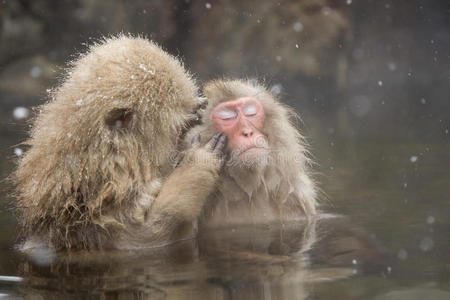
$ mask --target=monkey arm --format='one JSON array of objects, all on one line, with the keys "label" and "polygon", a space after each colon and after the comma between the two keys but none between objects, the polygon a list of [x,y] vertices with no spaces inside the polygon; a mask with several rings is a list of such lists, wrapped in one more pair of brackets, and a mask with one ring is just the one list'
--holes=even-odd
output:
[{"label": "monkey arm", "polygon": [[219,155],[226,144],[226,137],[221,135],[216,135],[203,147],[196,146],[192,149],[188,151],[181,163],[168,178],[161,188],[159,195],[153,202],[150,209],[148,217],[149,227],[157,239],[180,239],[180,233],[185,231],[182,227],[188,223],[190,224],[197,219],[201,212],[207,196],[211,193],[214,188],[217,181],[222,163],[222,159]]},{"label": "monkey arm", "polygon": [[171,174],[163,185],[159,194],[152,206],[152,211],[167,215],[175,216],[181,220],[192,221],[196,219],[202,208],[204,200],[212,190],[217,180],[221,163],[220,159],[211,152],[204,149],[196,149],[188,154],[177,169]]}]

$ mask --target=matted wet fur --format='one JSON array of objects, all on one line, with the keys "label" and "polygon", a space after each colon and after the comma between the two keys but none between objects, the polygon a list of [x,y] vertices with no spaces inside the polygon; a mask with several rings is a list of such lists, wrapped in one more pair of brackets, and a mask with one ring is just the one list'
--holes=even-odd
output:
[{"label": "matted wet fur", "polygon": [[[178,59],[168,54],[155,44],[145,39],[120,35],[107,39],[90,47],[88,51],[73,62],[63,83],[51,92],[51,100],[39,107],[29,138],[25,143],[30,148],[19,161],[17,170],[12,176],[17,186],[15,194],[19,219],[28,241],[38,241],[57,249],[70,248],[74,249],[116,247],[123,248],[163,244],[186,236],[189,230],[184,224],[196,219],[205,198],[214,185],[220,166],[220,162],[198,167],[193,164],[182,164],[172,173],[174,166],[171,155],[176,148],[177,138],[200,103],[195,83]],[[199,148],[189,155],[212,155],[210,151]]]},{"label": "matted wet fur", "polygon": [[311,162],[308,158],[306,141],[293,123],[297,117],[293,110],[280,102],[263,86],[257,83],[246,80],[215,80],[206,84],[204,88],[204,95],[209,101],[203,115],[203,124],[192,129],[187,136],[186,140],[197,134],[207,138],[216,131],[211,118],[212,111],[219,103],[249,96],[259,100],[264,109],[265,121],[262,132],[266,137],[269,150],[268,156],[256,163],[246,164],[238,159],[234,159],[233,149],[226,149],[230,158],[221,172],[218,187],[209,197],[203,213],[202,222],[203,226],[220,226],[228,224],[252,223],[261,224],[277,221],[300,219],[314,215],[316,211],[317,201],[317,188],[311,177]]}]

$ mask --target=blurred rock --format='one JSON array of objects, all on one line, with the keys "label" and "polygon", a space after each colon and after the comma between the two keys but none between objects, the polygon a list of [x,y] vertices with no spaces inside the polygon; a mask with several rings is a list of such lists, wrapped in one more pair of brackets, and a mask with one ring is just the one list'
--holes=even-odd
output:
[{"label": "blurred rock", "polygon": [[42,26],[43,25],[29,17],[25,16],[14,19],[9,16],[5,16],[2,18],[1,31],[0,56],[0,62],[5,63],[8,57],[12,57],[18,54],[25,53],[30,48],[40,46],[41,42]]},{"label": "blurred rock", "polygon": [[[2,0],[0,4],[0,91],[3,102],[21,98],[25,107],[45,97],[45,89],[53,87],[66,62],[103,37],[121,33],[141,34],[159,43],[171,53],[181,57],[192,72],[201,81],[220,76],[262,78],[285,102],[293,106],[312,130],[309,135],[321,136],[327,128],[335,128],[334,137],[354,138],[360,136],[372,136],[382,132],[408,139],[420,136],[438,140],[448,135],[450,121],[446,115],[450,108],[448,82],[450,68],[446,54],[450,45],[447,14],[450,2],[444,0],[427,2],[419,0],[404,2],[313,0],[248,1],[148,0],[127,1],[117,0],[104,1],[86,0],[60,1],[32,0]],[[326,134],[323,139],[329,145]]]},{"label": "blurred rock", "polygon": [[[8,64],[14,59],[19,59],[24,56],[33,55],[46,49],[51,49],[55,46],[49,43],[49,37],[53,35],[55,31],[65,28],[70,29],[69,15],[74,11],[75,0],[72,5],[66,1],[58,1],[52,2],[40,0],[23,0],[21,1],[2,1],[0,4],[0,22],[1,26],[0,45],[0,66]],[[58,43],[63,42],[59,38]]]},{"label": "blurred rock", "polygon": [[209,9],[200,1],[193,3],[192,12],[194,20],[202,20],[192,25],[192,41],[187,51],[188,56],[199,56],[204,59],[195,61],[195,69],[202,74],[222,73],[226,74],[245,73],[254,73],[254,70],[244,68],[257,66],[257,70],[265,74],[276,74],[282,72],[291,73],[302,73],[308,76],[344,76],[342,69],[346,67],[344,49],[345,41],[348,37],[349,21],[348,17],[349,13],[348,6],[344,3],[329,0],[283,1],[250,1],[232,2],[225,0],[213,2]]},{"label": "blurred rock", "polygon": [[46,94],[46,89],[55,83],[55,79],[62,69],[53,62],[49,61],[47,57],[40,55],[35,55],[37,56],[28,57],[11,63],[1,71],[0,76],[0,94],[14,94],[20,97],[34,97],[43,98]]}]

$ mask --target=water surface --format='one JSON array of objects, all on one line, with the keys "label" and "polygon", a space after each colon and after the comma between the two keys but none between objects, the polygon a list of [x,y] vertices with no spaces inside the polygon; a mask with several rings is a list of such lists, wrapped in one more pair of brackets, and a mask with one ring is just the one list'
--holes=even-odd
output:
[{"label": "water surface", "polygon": [[178,243],[169,247],[136,251],[124,251],[57,254],[42,252],[30,257],[13,250],[15,227],[9,214],[1,216],[5,244],[1,250],[0,275],[18,277],[0,277],[0,293],[8,297],[39,299],[318,299],[425,299],[450,299],[450,279],[449,201],[448,146],[444,144],[390,144],[377,141],[368,141],[358,145],[348,145],[334,154],[333,165],[322,164],[322,187],[328,196],[322,209],[335,215],[324,214],[310,222],[298,223],[245,226],[223,229],[195,240]]}]

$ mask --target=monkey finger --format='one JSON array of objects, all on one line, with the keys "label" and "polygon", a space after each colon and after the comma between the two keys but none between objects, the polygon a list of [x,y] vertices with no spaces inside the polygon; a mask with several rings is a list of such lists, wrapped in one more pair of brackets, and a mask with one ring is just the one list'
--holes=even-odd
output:
[{"label": "monkey finger", "polygon": [[217,133],[206,143],[205,148],[212,151],[215,147],[218,142],[220,137],[223,134],[219,133]]},{"label": "monkey finger", "polygon": [[201,138],[200,134],[195,134],[192,139],[191,141],[191,145],[194,147],[198,147],[200,146]]},{"label": "monkey finger", "polygon": [[223,168],[227,163],[229,158],[228,154],[224,154],[222,158],[221,159],[221,168]]},{"label": "monkey finger", "polygon": [[214,148],[213,153],[217,154],[221,154],[224,149],[225,149],[227,142],[227,136],[223,135],[221,135],[217,143]]}]

